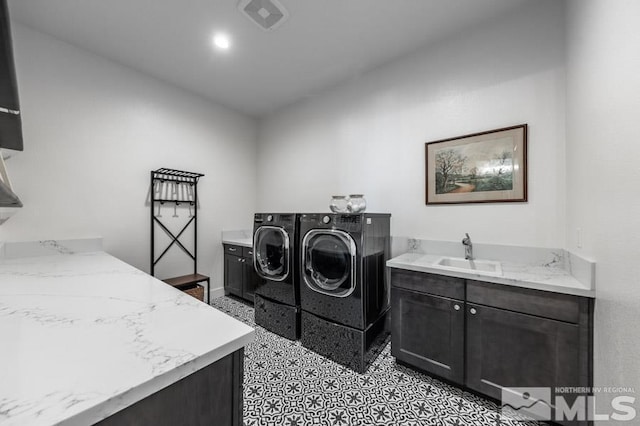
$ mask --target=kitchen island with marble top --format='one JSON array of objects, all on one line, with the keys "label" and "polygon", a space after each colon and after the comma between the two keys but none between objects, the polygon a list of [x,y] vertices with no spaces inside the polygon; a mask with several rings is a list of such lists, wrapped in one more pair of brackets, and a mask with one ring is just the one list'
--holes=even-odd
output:
[{"label": "kitchen island with marble top", "polygon": [[255,338],[252,328],[102,251],[99,241],[76,240],[68,242],[8,243],[0,246],[0,335],[2,339],[0,354],[0,425],[57,425],[196,424],[214,419],[210,424],[242,424],[242,394],[243,348]]}]

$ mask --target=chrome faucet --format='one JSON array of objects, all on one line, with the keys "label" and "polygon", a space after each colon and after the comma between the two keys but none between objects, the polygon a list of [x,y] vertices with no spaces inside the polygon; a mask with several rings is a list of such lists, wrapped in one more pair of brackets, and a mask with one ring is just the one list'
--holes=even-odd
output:
[{"label": "chrome faucet", "polygon": [[469,260],[473,260],[472,245],[472,243],[470,237],[468,233],[465,233],[466,237],[462,239],[462,244],[464,245],[465,251],[465,259]]}]

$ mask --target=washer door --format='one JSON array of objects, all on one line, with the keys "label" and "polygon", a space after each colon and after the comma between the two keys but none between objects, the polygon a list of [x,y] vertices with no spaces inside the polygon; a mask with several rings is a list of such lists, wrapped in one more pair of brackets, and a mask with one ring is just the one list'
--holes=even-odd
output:
[{"label": "washer door", "polygon": [[310,230],[304,237],[302,243],[302,254],[303,276],[306,285],[313,290],[320,293],[336,297],[347,297],[355,290],[356,266],[356,244],[352,237],[346,232],[337,230]]},{"label": "washer door", "polygon": [[283,228],[272,226],[261,226],[254,233],[253,257],[255,270],[260,277],[270,280],[277,281],[282,281],[287,278],[290,270],[289,263],[289,238],[288,234]]}]

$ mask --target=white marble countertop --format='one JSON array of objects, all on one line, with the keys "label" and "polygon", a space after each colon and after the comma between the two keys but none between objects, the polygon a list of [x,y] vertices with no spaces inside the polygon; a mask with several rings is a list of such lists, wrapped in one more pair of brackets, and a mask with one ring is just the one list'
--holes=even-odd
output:
[{"label": "white marble countertop", "polygon": [[571,273],[562,267],[556,266],[535,265],[510,261],[500,261],[502,268],[502,275],[498,276],[467,271],[454,270],[446,270],[435,265],[444,256],[435,254],[413,253],[405,253],[387,261],[388,267],[455,277],[496,283],[506,285],[588,297],[595,298],[595,291],[575,278]]},{"label": "white marble countertop", "polygon": [[229,244],[241,246],[251,248],[253,245],[253,233],[249,230],[241,230],[237,231],[222,231],[222,244]]},{"label": "white marble countertop", "polygon": [[95,423],[243,347],[253,340],[254,329],[103,252],[69,253],[61,250],[61,254],[44,256],[0,259],[0,334],[2,338],[0,356],[0,425],[87,425]]}]

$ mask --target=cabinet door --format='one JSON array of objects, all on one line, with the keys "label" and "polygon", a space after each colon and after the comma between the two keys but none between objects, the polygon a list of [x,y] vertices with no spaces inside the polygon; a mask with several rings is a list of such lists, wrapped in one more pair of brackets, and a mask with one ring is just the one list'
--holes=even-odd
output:
[{"label": "cabinet door", "polygon": [[394,288],[392,290],[391,326],[392,340],[392,354],[399,360],[459,384],[463,383],[464,341],[464,302],[453,299],[425,294]]},{"label": "cabinet door", "polygon": [[501,399],[501,387],[552,387],[573,387],[580,386],[579,364],[579,329],[577,325],[530,315],[467,303],[466,354],[466,385],[472,389],[497,399]]},{"label": "cabinet door", "polygon": [[225,261],[224,270],[224,283],[226,292],[239,297],[243,297],[243,279],[244,269],[242,260],[244,259],[240,256],[237,256],[225,253],[224,257]]},{"label": "cabinet door", "polygon": [[256,272],[253,265],[253,258],[245,257],[243,262],[244,274],[243,281],[244,285],[243,290],[243,298],[249,301],[254,302],[254,293],[261,279]]}]

